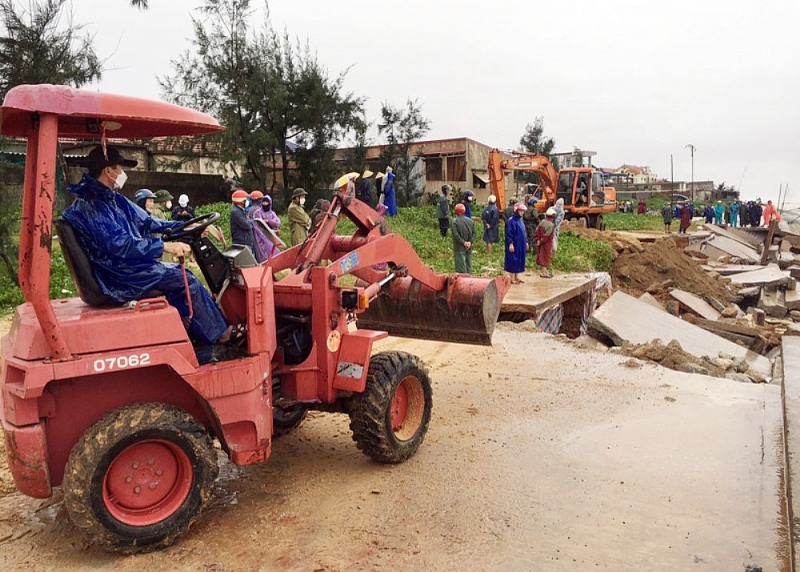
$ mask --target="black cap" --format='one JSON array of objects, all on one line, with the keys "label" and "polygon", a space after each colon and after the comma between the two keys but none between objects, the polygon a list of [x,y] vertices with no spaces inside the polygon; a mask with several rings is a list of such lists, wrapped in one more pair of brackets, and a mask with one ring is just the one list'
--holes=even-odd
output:
[{"label": "black cap", "polygon": [[135,167],[138,163],[137,161],[125,159],[115,147],[111,146],[106,146],[106,153],[104,153],[102,146],[98,145],[89,153],[85,161],[85,165],[90,173],[99,173],[104,168],[108,166],[122,165],[126,167]]}]

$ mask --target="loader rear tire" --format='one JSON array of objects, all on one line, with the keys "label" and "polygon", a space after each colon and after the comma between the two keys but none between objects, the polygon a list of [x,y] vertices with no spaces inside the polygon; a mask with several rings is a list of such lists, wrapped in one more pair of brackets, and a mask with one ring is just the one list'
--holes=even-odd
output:
[{"label": "loader rear tire", "polygon": [[218,472],[216,457],[210,437],[203,426],[191,415],[173,406],[157,403],[141,403],[123,407],[108,414],[86,430],[70,454],[62,486],[66,508],[71,520],[92,542],[108,550],[126,553],[145,552],[169,545],[195,522],[211,497]]},{"label": "loader rear tire", "polygon": [[392,351],[377,354],[371,357],[365,392],[353,396],[349,409],[350,425],[357,447],[366,455],[377,461],[385,463],[400,463],[411,457],[422,444],[430,421],[432,406],[432,390],[429,376],[421,360],[417,357],[404,352]]}]

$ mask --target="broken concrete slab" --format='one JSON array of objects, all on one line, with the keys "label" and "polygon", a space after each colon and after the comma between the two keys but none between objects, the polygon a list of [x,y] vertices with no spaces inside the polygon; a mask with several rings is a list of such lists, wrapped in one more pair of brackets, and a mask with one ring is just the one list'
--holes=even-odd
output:
[{"label": "broken concrete slab", "polygon": [[796,247],[800,247],[800,224],[792,224],[785,221],[779,221],[778,227],[783,238],[787,240]]},{"label": "broken concrete slab", "polygon": [[591,291],[594,287],[597,278],[581,273],[571,273],[569,274],[557,274],[551,279],[542,278],[537,275],[526,274],[523,278],[525,283],[511,286],[503,298],[501,305],[501,313],[523,313],[537,316],[544,310]]},{"label": "broken concrete slab", "polygon": [[720,313],[707,302],[700,297],[692,293],[675,288],[669,291],[670,296],[676,299],[685,307],[699,315],[699,316],[708,320],[716,320],[720,317]]},{"label": "broken concrete slab", "polygon": [[698,246],[693,245],[685,250],[686,253],[693,256],[699,256],[701,258],[706,258],[710,261],[715,261],[721,259],[726,259],[731,258],[730,254],[722,250],[715,247],[709,243],[704,243]]},{"label": "broken concrete slab", "polygon": [[663,306],[653,295],[648,292],[643,293],[638,299],[649,304],[652,306],[664,311],[667,311]]},{"label": "broken concrete slab", "polygon": [[747,312],[751,315],[753,323],[758,326],[764,326],[766,322],[766,316],[763,310],[759,309],[755,307],[750,307]]},{"label": "broken concrete slab", "polygon": [[726,228],[712,224],[707,225],[707,227],[711,232],[736,241],[748,247],[758,249],[763,243],[764,241],[747,233],[731,227]]},{"label": "broken concrete slab", "polygon": [[768,359],[692,324],[661,311],[648,304],[622,292],[618,291],[593,313],[589,320],[590,331],[610,339],[619,346],[626,341],[635,344],[646,344],[657,338],[665,342],[677,339],[685,351],[699,358],[705,356],[716,356],[722,352],[738,358],[744,358],[752,368],[767,376],[771,376],[771,364]]},{"label": "broken concrete slab", "polygon": [[781,251],[777,253],[777,260],[778,264],[781,269],[785,269],[794,264],[795,260],[795,257],[794,253]]},{"label": "broken concrete slab", "polygon": [[784,304],[788,310],[800,310],[800,290],[794,289],[796,290],[787,290],[784,295]]},{"label": "broken concrete slab", "polygon": [[738,294],[743,297],[754,297],[760,295],[761,287],[759,286],[752,286],[750,287],[745,287],[738,290]]},{"label": "broken concrete slab", "polygon": [[[702,266],[703,269],[709,272],[716,272],[721,275],[725,276],[738,273],[759,270],[764,268],[760,265],[734,264],[707,264]],[[797,270],[800,270],[799,266]]]},{"label": "broken concrete slab", "polygon": [[708,245],[711,246],[728,254],[744,260],[748,260],[755,263],[760,263],[761,257],[758,251],[751,247],[721,235],[717,235],[713,239],[709,241]]},{"label": "broken concrete slab", "polygon": [[780,285],[784,285],[788,282],[789,272],[780,270],[778,266],[774,264],[770,264],[760,270],[746,272],[730,275],[729,277],[733,285],[744,285],[748,286],[757,285],[773,286]]},{"label": "broken concrete slab", "polygon": [[712,330],[716,333],[723,331],[733,333],[752,338],[761,334],[759,329],[731,322],[706,320],[698,317],[693,323],[705,329]]},{"label": "broken concrete slab", "polygon": [[787,308],[784,301],[785,299],[784,290],[779,288],[762,288],[761,295],[758,302],[758,308],[762,309],[768,316],[779,318],[783,318],[787,312]]}]

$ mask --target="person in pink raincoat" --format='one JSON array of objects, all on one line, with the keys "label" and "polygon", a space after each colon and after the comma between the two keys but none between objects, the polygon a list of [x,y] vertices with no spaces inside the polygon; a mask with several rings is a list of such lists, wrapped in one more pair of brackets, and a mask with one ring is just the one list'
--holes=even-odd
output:
[{"label": "person in pink raincoat", "polygon": [[[280,234],[279,228],[281,224],[280,219],[272,208],[273,202],[269,195],[263,195],[258,206],[254,203],[251,213],[253,218],[262,220],[274,231],[276,235]],[[280,252],[278,246],[268,238],[265,231],[257,224],[255,225],[257,246],[260,256],[259,261],[265,261],[269,259]]]}]

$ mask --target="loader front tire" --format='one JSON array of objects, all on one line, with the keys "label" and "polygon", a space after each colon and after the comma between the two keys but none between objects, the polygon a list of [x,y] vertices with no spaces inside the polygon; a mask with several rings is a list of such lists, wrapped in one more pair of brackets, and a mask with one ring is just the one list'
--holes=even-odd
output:
[{"label": "loader front tire", "polygon": [[349,409],[350,425],[357,447],[366,455],[377,461],[385,463],[400,463],[411,457],[422,444],[430,421],[432,406],[432,391],[430,379],[420,358],[404,352],[392,351],[379,353],[373,356],[370,361],[365,391],[353,396]]},{"label": "loader front tire", "polygon": [[71,452],[63,481],[64,500],[70,519],[92,542],[112,551],[130,553],[150,551],[170,544],[194,523],[210,499],[218,472],[215,452],[210,438],[204,427],[191,415],[175,407],[158,403],[142,403],[123,407],[111,412],[87,429]]},{"label": "loader front tire", "polygon": [[298,427],[305,420],[307,413],[307,408],[302,406],[295,406],[294,408],[284,409],[273,405],[273,438],[281,437],[288,434]]}]

